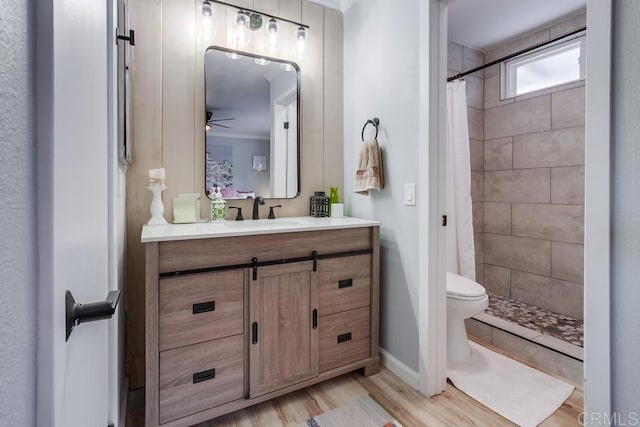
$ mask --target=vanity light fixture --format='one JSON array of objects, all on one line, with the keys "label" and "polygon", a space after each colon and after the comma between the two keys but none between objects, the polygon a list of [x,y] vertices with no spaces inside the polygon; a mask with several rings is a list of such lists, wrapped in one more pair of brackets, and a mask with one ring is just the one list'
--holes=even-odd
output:
[{"label": "vanity light fixture", "polygon": [[239,9],[234,5],[223,1],[215,0],[204,0],[202,6],[202,16],[209,17],[213,15],[212,2],[237,9],[236,23],[237,27],[235,42],[235,48],[240,49],[244,47],[245,41],[245,30],[248,29],[255,31],[261,28],[263,23],[263,17],[269,18],[267,26],[269,50],[272,55],[277,51],[277,44],[278,21],[286,22],[298,26],[296,33],[296,46],[299,58],[302,59],[306,37],[306,30],[310,28],[309,26],[298,22],[246,8]]}]

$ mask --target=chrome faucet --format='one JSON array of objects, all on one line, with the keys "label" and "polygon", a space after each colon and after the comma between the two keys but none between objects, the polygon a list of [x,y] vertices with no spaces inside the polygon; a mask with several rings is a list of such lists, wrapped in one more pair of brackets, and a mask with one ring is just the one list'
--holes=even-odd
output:
[{"label": "chrome faucet", "polygon": [[259,205],[264,205],[265,203],[264,198],[259,196],[258,196],[254,199],[253,208],[253,212],[252,219],[255,220],[259,219]]}]

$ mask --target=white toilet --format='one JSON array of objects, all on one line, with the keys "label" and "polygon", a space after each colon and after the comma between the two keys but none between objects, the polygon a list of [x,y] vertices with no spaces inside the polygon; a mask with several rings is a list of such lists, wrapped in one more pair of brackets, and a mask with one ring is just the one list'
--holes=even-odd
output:
[{"label": "white toilet", "polygon": [[447,300],[447,356],[448,366],[458,365],[464,362],[471,357],[471,353],[466,332],[464,320],[485,310],[488,306],[489,301],[488,296],[484,287],[478,283],[465,277],[447,272],[446,278]]}]

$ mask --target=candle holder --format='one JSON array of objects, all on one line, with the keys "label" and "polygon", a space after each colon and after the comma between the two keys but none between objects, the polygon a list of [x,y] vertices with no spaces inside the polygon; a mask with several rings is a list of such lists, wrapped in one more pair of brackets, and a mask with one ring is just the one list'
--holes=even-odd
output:
[{"label": "candle holder", "polygon": [[168,223],[163,216],[164,210],[164,206],[162,201],[161,194],[167,187],[163,185],[151,185],[146,188],[152,192],[153,196],[150,211],[151,215],[151,219],[146,224],[150,226],[157,225],[164,225]]}]

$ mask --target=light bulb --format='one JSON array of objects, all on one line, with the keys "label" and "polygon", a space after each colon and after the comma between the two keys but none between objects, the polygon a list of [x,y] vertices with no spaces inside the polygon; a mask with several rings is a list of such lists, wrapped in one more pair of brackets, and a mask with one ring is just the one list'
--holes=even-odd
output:
[{"label": "light bulb", "polygon": [[270,64],[271,62],[271,61],[264,58],[255,58],[255,60],[254,60],[256,64],[265,66]]},{"label": "light bulb", "polygon": [[225,54],[227,58],[234,60],[240,59],[240,55],[239,55],[236,53],[230,52],[228,52]]},{"label": "light bulb", "polygon": [[242,10],[238,11],[236,22],[237,22],[236,41],[236,48],[241,50],[244,46],[245,40],[245,29],[248,21],[248,17]]},{"label": "light bulb", "polygon": [[202,6],[202,15],[205,17],[211,17],[213,13],[213,10],[211,2],[208,0],[204,0]]},{"label": "light bulb", "polygon": [[300,26],[297,31],[296,34],[296,46],[298,55],[298,59],[301,60],[304,52],[306,33],[304,26]]},{"label": "light bulb", "polygon": [[[202,23],[202,29],[205,36],[210,35],[213,27],[213,20],[214,10],[209,0],[204,0],[202,7],[202,16],[203,14]],[[215,30],[214,35],[215,37]]]},{"label": "light bulb", "polygon": [[269,21],[268,23],[268,27],[267,28],[269,33],[277,33],[278,28],[276,19],[272,17]]},{"label": "light bulb", "polygon": [[272,17],[269,21],[267,29],[268,31],[268,35],[269,51],[271,55],[275,55],[277,51],[277,34],[278,28],[276,20]]},{"label": "light bulb", "polygon": [[248,22],[249,18],[247,14],[244,11],[240,10],[237,13],[236,21],[239,26],[241,24],[246,26]]}]

